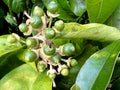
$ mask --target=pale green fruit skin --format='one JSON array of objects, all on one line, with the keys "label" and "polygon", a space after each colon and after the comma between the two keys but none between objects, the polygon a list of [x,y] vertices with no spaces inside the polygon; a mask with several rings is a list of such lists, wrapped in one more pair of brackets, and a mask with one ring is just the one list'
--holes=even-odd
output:
[{"label": "pale green fruit skin", "polygon": [[37,58],[37,57],[36,53],[30,50],[27,51],[23,54],[25,54],[24,57],[25,61],[30,62],[32,62],[36,60]]},{"label": "pale green fruit skin", "polygon": [[47,39],[51,39],[55,37],[56,33],[55,33],[54,29],[50,28],[46,28],[45,31],[45,36]]},{"label": "pale green fruit skin", "polygon": [[12,43],[13,43],[17,42],[17,38],[15,36],[11,35],[10,34],[7,38],[7,42]]},{"label": "pale green fruit skin", "polygon": [[51,57],[51,61],[54,63],[59,63],[61,59],[61,55],[60,54],[56,54]]},{"label": "pale green fruit skin", "polygon": [[40,17],[44,15],[44,13],[43,9],[37,6],[35,6],[33,12],[33,16],[37,16]]},{"label": "pale green fruit skin", "polygon": [[67,55],[65,56],[70,56],[74,54],[75,50],[75,48],[73,44],[71,43],[66,43],[63,47],[63,54]]},{"label": "pale green fruit skin", "polygon": [[21,23],[19,26],[20,33],[21,31],[23,33],[28,31],[28,28],[26,24],[25,23]]},{"label": "pale green fruit skin", "polygon": [[30,23],[33,28],[38,28],[42,26],[42,19],[41,18],[37,16],[33,16],[31,20],[31,23]]},{"label": "pale green fruit skin", "polygon": [[37,40],[31,37],[29,37],[26,39],[26,43],[27,47],[33,48],[37,47]]},{"label": "pale green fruit skin", "polygon": [[47,10],[52,13],[56,13],[58,9],[58,6],[56,2],[52,1],[47,5]]},{"label": "pale green fruit skin", "polygon": [[69,75],[69,71],[68,68],[65,68],[61,70],[61,75],[64,76],[68,76]]},{"label": "pale green fruit skin", "polygon": [[47,44],[43,49],[43,51],[46,55],[50,56],[54,54],[56,52],[56,48],[53,46],[49,47]]},{"label": "pale green fruit skin", "polygon": [[78,64],[77,60],[73,59],[72,58],[70,64],[72,67],[77,65]]},{"label": "pale green fruit skin", "polygon": [[48,75],[50,79],[55,79],[56,75],[57,74],[53,73]]},{"label": "pale green fruit skin", "polygon": [[57,31],[62,31],[64,29],[65,25],[63,21],[61,20],[57,21],[56,21],[54,25],[55,29],[59,30]]},{"label": "pale green fruit skin", "polygon": [[44,64],[38,64],[38,66],[37,67],[39,72],[41,72],[45,71],[46,67],[46,65]]}]

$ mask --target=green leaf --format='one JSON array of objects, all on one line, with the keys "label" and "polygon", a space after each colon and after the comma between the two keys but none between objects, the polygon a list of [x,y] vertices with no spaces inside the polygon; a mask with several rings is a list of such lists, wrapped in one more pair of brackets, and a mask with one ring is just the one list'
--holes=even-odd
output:
[{"label": "green leaf", "polygon": [[44,72],[40,74],[37,72],[30,66],[26,64],[24,64],[20,66],[9,73],[3,77],[0,81],[0,90],[9,90],[7,89],[12,90],[52,90],[52,80],[50,80],[48,76],[47,77],[46,72]]},{"label": "green leaf", "polygon": [[9,35],[2,35],[4,36],[0,36],[0,71],[4,70],[4,72],[1,72],[0,78],[14,68],[22,64],[21,60],[20,62],[19,60],[16,56],[16,53],[18,53],[18,51],[25,47],[25,46],[18,42],[13,44],[8,43],[7,40],[7,36]]},{"label": "green leaf", "polygon": [[117,9],[116,9],[112,15],[111,17],[110,15],[110,17],[106,22],[107,25],[113,26],[119,29],[120,31],[120,4]]},{"label": "green leaf", "polygon": [[86,0],[86,2],[88,14],[90,21],[91,22],[95,22],[104,23],[109,17],[117,7],[120,3],[120,0]]},{"label": "green leaf", "polygon": [[18,51],[26,46],[23,45],[19,42],[12,44],[8,43],[7,40],[7,36],[9,35],[2,35],[4,36],[0,36],[0,57],[4,55],[9,53]]},{"label": "green leaf", "polygon": [[67,0],[56,0],[59,6],[59,8],[58,12],[60,15],[58,18],[65,20],[76,20],[77,17],[75,15],[71,10],[70,7],[70,5],[69,5]]},{"label": "green leaf", "polygon": [[44,73],[39,74],[34,83],[33,84],[33,88],[32,86],[31,90],[52,90],[52,81],[46,74],[46,72],[42,72]]},{"label": "green leaf", "polygon": [[70,0],[70,7],[72,11],[73,11],[75,15],[79,16],[83,16],[81,15],[86,11],[86,7],[85,0]]},{"label": "green leaf", "polygon": [[30,90],[31,87],[35,80],[37,76],[37,72],[33,71],[35,70],[28,65],[26,64],[23,65],[15,69],[9,73],[0,80],[0,89],[3,90]]},{"label": "green leaf", "polygon": [[5,16],[5,19],[9,24],[17,26],[17,22],[15,18],[16,17],[14,17],[8,13],[7,12],[7,16]]},{"label": "green leaf", "polygon": [[79,38],[91,40],[95,40],[103,42],[107,41],[105,42],[110,42],[120,39],[120,31],[117,29],[113,27],[108,26],[103,24],[94,23],[86,24],[82,25],[77,23],[66,23],[65,26],[64,30],[63,30],[59,36],[56,36],[56,38],[65,38],[63,39],[67,38],[70,39],[74,39],[78,38],[77,39]]},{"label": "green leaf", "polygon": [[26,1],[24,0],[3,0],[5,4],[9,7],[9,9],[16,13],[19,13],[25,10],[26,8]]},{"label": "green leaf", "polygon": [[112,74],[116,61],[116,57],[118,56],[120,49],[120,40],[118,40],[114,42],[108,46],[101,50],[95,53],[91,56],[88,59],[82,67],[76,79],[76,83],[81,89],[82,90],[105,90],[111,78]]},{"label": "green leaf", "polygon": [[22,64],[23,64],[23,62],[19,60],[16,56],[17,55],[13,53],[10,53],[6,54],[0,57],[0,71],[3,71],[1,72],[0,73],[0,79],[6,74],[10,71],[19,66]]},{"label": "green leaf", "polygon": [[12,8],[13,12],[18,13],[19,13],[25,10],[26,8],[26,4],[25,0],[13,0],[12,4]]}]

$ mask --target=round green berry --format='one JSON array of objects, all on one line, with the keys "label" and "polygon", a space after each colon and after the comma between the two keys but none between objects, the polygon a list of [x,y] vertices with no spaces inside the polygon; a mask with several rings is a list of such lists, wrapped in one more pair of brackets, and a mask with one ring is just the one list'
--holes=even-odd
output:
[{"label": "round green berry", "polygon": [[43,49],[44,53],[49,56],[49,55],[53,55],[55,53],[56,49],[52,44],[51,48],[49,45],[46,45]]},{"label": "round green berry", "polygon": [[37,16],[40,17],[44,15],[44,13],[43,9],[37,6],[35,6],[33,12],[33,16]]},{"label": "round green berry", "polygon": [[65,68],[61,70],[61,75],[64,76],[68,76],[69,75],[69,71],[68,68]]},{"label": "round green berry", "polygon": [[57,53],[58,54],[56,54],[51,57],[51,61],[54,63],[59,63],[61,59],[61,55]]},{"label": "round green berry", "polygon": [[55,1],[51,1],[47,6],[47,10],[52,13],[56,13],[58,9],[58,6],[56,2]]},{"label": "round green berry", "polygon": [[28,26],[24,23],[21,23],[19,26],[20,33],[21,31],[23,33],[28,31]]},{"label": "round green berry", "polygon": [[43,63],[38,63],[37,67],[39,72],[41,72],[45,71],[46,67],[47,66]]},{"label": "round green berry", "polygon": [[54,38],[56,33],[55,33],[54,29],[50,28],[46,28],[45,31],[45,36],[47,39],[51,39]]},{"label": "round green berry", "polygon": [[56,75],[55,73],[51,73],[48,75],[50,79],[55,79]]},{"label": "round green berry", "polygon": [[75,48],[73,44],[72,43],[68,43],[64,45],[63,48],[63,53],[67,56],[73,55],[75,51]]},{"label": "round green berry", "polygon": [[38,27],[42,26],[42,19],[41,18],[37,16],[33,16],[31,20],[31,26],[34,28],[40,28]]},{"label": "round green berry", "polygon": [[29,37],[26,39],[26,45],[29,47],[33,48],[37,46],[37,40],[35,38]]},{"label": "round green berry", "polygon": [[27,50],[25,53],[24,57],[25,61],[30,62],[32,62],[36,60],[37,58],[37,56],[35,52],[31,50]]},{"label": "round green berry", "polygon": [[76,59],[71,59],[70,64],[72,66],[76,66],[78,63]]},{"label": "round green berry", "polygon": [[62,31],[63,30],[65,26],[63,21],[61,20],[55,22],[54,26],[58,31]]},{"label": "round green berry", "polygon": [[12,34],[7,37],[7,41],[10,43],[14,43],[17,42],[17,38],[13,35]]}]

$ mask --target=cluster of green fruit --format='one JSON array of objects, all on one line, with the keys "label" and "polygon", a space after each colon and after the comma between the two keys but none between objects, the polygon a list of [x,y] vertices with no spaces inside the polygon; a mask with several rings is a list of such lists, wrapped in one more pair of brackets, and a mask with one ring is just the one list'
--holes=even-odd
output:
[{"label": "cluster of green fruit", "polygon": [[[19,25],[19,29],[24,35],[28,37],[24,42],[27,47],[27,51],[24,54],[24,60],[28,62],[35,62],[37,61],[36,67],[39,72],[42,72],[48,69],[47,74],[51,79],[53,79],[57,76],[56,75],[62,74],[60,75],[67,76],[69,73],[69,68],[76,65],[77,63],[77,61],[76,60],[72,58],[72,56],[75,52],[75,48],[73,44],[71,43],[67,43],[58,47],[53,44],[52,39],[55,38],[56,35],[61,33],[65,26],[63,21],[61,20],[56,21],[53,26],[51,25],[52,21],[52,19],[50,19],[58,16],[57,12],[58,8],[58,5],[56,4],[57,3],[53,1],[49,3],[47,7],[47,15],[43,10],[43,9],[37,6],[35,6],[33,11],[30,17],[26,12],[24,14],[29,17],[28,18],[26,21],[26,23],[22,23]],[[14,42],[20,41],[20,39],[18,35],[13,33],[14,34],[9,35],[7,39],[7,41],[11,43],[16,43]],[[65,55],[67,59],[64,59]]]}]

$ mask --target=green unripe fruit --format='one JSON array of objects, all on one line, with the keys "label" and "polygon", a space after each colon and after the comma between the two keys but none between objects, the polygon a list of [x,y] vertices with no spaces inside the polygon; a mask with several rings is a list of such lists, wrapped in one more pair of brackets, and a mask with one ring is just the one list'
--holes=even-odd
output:
[{"label": "green unripe fruit", "polygon": [[27,50],[29,51],[26,51],[24,57],[25,61],[32,62],[36,60],[37,58],[37,56],[35,52],[31,50]]},{"label": "green unripe fruit", "polygon": [[36,16],[40,17],[44,15],[44,13],[43,9],[37,6],[36,5],[33,11],[33,16]]},{"label": "green unripe fruit", "polygon": [[26,39],[26,45],[29,47],[33,48],[37,46],[37,40],[35,38],[29,37]]},{"label": "green unripe fruit", "polygon": [[47,39],[51,39],[54,38],[56,33],[55,33],[54,29],[50,28],[46,28],[45,31],[45,36]]},{"label": "green unripe fruit", "polygon": [[54,63],[59,63],[61,59],[61,55],[60,54],[56,54],[51,57],[51,61]]},{"label": "green unripe fruit", "polygon": [[63,48],[63,53],[67,56],[73,55],[75,51],[75,48],[73,44],[72,43],[68,43],[64,45]]},{"label": "green unripe fruit", "polygon": [[40,28],[38,27],[42,26],[42,19],[41,18],[37,16],[33,16],[31,22],[31,26],[34,28]]},{"label": "green unripe fruit", "polygon": [[19,26],[20,33],[21,31],[23,33],[28,31],[28,26],[24,23],[21,23]]},{"label": "green unripe fruit", "polygon": [[52,13],[56,13],[58,9],[58,6],[56,2],[55,1],[51,1],[47,6],[47,10]]},{"label": "green unripe fruit", "polygon": [[69,75],[69,71],[68,68],[65,68],[61,70],[61,75],[64,76],[68,76]]},{"label": "green unripe fruit", "polygon": [[47,76],[51,79],[55,79],[56,75],[55,73],[51,73]]},{"label": "green unripe fruit", "polygon": [[46,67],[47,66],[43,63],[39,63],[37,67],[39,72],[41,72],[45,71]]},{"label": "green unripe fruit", "polygon": [[63,21],[61,20],[55,22],[54,26],[58,31],[62,31],[63,30],[65,26]]},{"label": "green unripe fruit", "polygon": [[56,49],[54,46],[49,47],[47,44],[43,49],[44,53],[49,56],[49,55],[53,55],[55,53]]},{"label": "green unripe fruit", "polygon": [[7,37],[7,41],[10,43],[14,43],[17,42],[17,38],[13,35],[12,34]]},{"label": "green unripe fruit", "polygon": [[71,59],[70,64],[72,66],[76,66],[78,64],[77,60],[73,59]]}]

